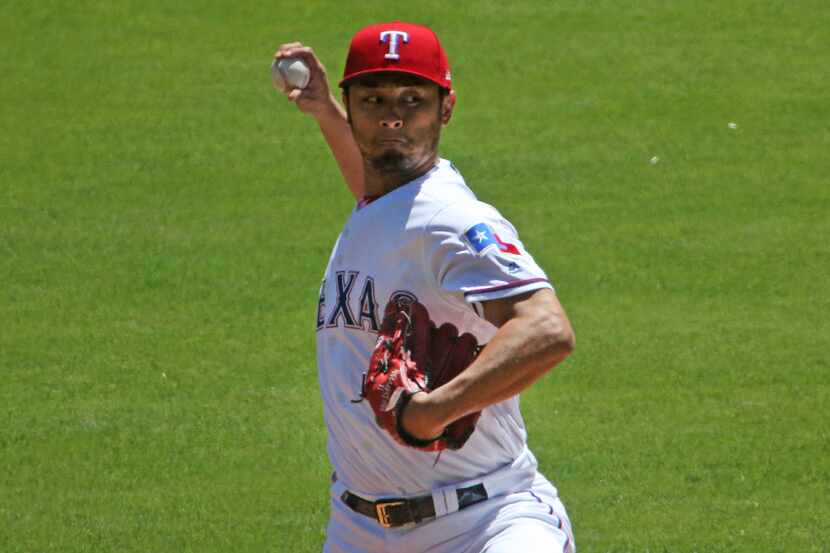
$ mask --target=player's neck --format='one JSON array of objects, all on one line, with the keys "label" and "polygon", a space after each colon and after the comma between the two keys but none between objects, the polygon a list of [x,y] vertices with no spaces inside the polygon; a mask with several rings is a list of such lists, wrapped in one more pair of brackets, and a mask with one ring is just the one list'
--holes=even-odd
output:
[{"label": "player's neck", "polygon": [[421,163],[411,168],[393,168],[389,167],[379,168],[375,166],[364,158],[364,196],[379,197],[399,187],[420,177],[428,172],[437,164],[438,158],[437,152],[431,157],[426,159]]}]

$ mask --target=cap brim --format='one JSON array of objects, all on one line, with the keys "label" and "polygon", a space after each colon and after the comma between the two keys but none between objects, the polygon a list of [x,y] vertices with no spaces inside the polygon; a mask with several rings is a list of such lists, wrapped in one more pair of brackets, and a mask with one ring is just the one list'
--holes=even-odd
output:
[{"label": "cap brim", "polygon": [[390,68],[373,68],[354,73],[345,78],[340,81],[338,86],[342,88],[351,81],[362,76],[370,74],[387,73],[401,73],[413,75],[420,77],[428,81],[436,84],[440,87],[450,90],[452,89],[451,85],[449,86],[444,82],[438,80],[424,73],[408,69]]}]

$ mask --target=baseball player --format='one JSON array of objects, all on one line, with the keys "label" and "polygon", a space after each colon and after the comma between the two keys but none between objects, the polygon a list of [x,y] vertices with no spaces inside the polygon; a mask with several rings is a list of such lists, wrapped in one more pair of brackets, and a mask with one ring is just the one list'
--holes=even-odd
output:
[{"label": "baseball player", "polygon": [[[516,229],[494,207],[478,201],[455,166],[438,155],[440,132],[450,121],[456,101],[446,55],[435,33],[423,26],[398,21],[365,27],[352,38],[342,81],[342,107],[331,94],[324,68],[311,49],[297,42],[280,46],[275,58],[300,57],[312,68],[307,88],[283,90],[289,99],[316,119],[357,203],[335,244],[320,286],[316,323],[319,378],[328,435],[327,450],[333,470],[325,552],[542,553],[576,551],[570,523],[555,486],[537,471],[537,461],[527,446],[525,425],[519,410],[518,394],[569,355],[574,346],[574,333],[549,280],[519,239]],[[431,351],[421,354],[413,328],[415,316],[428,318]],[[431,372],[440,363],[455,365],[453,377],[441,383]],[[461,355],[445,354],[450,345],[471,344]]]}]

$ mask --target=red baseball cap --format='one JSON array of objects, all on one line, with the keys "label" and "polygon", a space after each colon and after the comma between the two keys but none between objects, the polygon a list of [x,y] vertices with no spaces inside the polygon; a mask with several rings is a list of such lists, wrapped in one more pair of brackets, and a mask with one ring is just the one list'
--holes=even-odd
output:
[{"label": "red baseball cap", "polygon": [[356,33],[351,42],[342,79],[338,85],[342,87],[351,79],[365,74],[385,72],[401,72],[419,76],[435,83],[444,88],[451,89],[451,73],[446,55],[435,33],[429,27],[397,21],[367,26]]}]

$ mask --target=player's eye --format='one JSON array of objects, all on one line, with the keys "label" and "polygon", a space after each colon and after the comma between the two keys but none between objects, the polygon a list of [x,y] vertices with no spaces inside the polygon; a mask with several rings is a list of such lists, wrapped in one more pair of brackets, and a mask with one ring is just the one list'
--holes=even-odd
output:
[{"label": "player's eye", "polygon": [[403,99],[405,103],[411,105],[415,105],[420,102],[420,98],[416,95],[405,95]]},{"label": "player's eye", "polygon": [[364,98],[364,102],[368,104],[374,105],[378,104],[382,101],[381,100],[379,96],[368,96]]}]

